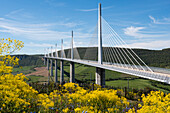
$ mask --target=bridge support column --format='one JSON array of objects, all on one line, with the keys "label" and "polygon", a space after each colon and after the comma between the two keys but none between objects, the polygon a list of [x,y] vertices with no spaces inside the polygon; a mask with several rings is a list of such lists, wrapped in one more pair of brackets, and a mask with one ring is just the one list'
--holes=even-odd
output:
[{"label": "bridge support column", "polygon": [[74,62],[70,62],[70,82],[74,83],[75,81],[75,69]]},{"label": "bridge support column", "polygon": [[46,65],[46,58],[44,58],[44,65]]},{"label": "bridge support column", "polygon": [[53,60],[51,59],[50,61],[51,65],[51,69],[50,76],[53,76]]},{"label": "bridge support column", "polygon": [[63,84],[64,82],[64,61],[62,59],[60,62],[60,84]]},{"label": "bridge support column", "polygon": [[58,81],[58,78],[57,67],[58,69],[57,64],[57,59],[55,59],[55,83],[59,82]]},{"label": "bridge support column", "polygon": [[105,87],[105,69],[100,68],[96,67],[96,84],[101,85],[103,87]]},{"label": "bridge support column", "polygon": [[47,59],[47,70],[49,70],[49,59]]}]

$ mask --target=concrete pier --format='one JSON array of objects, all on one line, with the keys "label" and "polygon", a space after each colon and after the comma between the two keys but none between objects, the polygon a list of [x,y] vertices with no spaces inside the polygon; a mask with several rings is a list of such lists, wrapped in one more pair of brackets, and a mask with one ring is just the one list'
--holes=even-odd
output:
[{"label": "concrete pier", "polygon": [[70,82],[74,83],[75,81],[75,69],[74,62],[70,62]]},{"label": "concrete pier", "polygon": [[48,59],[44,58],[44,65],[46,65],[46,60]]},{"label": "concrete pier", "polygon": [[[74,62],[70,62],[70,82],[74,83],[75,81],[75,69]],[[73,61],[74,57],[73,44],[73,30],[72,32],[72,37],[71,50],[71,58]]]},{"label": "concrete pier", "polygon": [[47,59],[47,70],[49,70],[49,59]]},{"label": "concrete pier", "polygon": [[55,83],[59,82],[58,81],[57,68],[58,68],[57,65],[57,59],[55,59]]},{"label": "concrete pier", "polygon": [[62,59],[60,62],[60,84],[63,84],[64,82],[64,61]]},{"label": "concrete pier", "polygon": [[51,68],[50,75],[51,76],[53,76],[53,61],[54,60],[50,59]]},{"label": "concrete pier", "polygon": [[100,68],[96,67],[96,84],[101,85],[103,87],[105,87],[105,69]]}]

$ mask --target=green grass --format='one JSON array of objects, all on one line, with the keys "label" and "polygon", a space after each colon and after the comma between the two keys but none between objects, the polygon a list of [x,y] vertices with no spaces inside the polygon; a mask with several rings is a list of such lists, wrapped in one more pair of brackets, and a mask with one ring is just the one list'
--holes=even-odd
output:
[{"label": "green grass", "polygon": [[[152,85],[150,80],[144,79],[136,79],[132,80],[129,80],[129,88],[131,89],[135,88],[133,89],[143,89],[148,87],[149,88],[150,88],[162,91],[167,93],[170,91],[166,90],[165,90],[161,88],[156,87]],[[106,85],[109,86],[117,87],[121,88],[128,87],[128,80],[117,80],[113,81],[106,81]]]},{"label": "green grass", "polygon": [[[163,91],[167,93],[170,92],[170,85],[166,85],[159,82],[156,82],[154,86],[153,83],[154,81],[148,79],[144,79],[136,76],[130,75],[125,74],[117,72],[106,70],[105,75],[106,85],[109,86],[117,87],[121,88],[121,87],[123,88],[128,86],[128,79],[130,79],[129,82],[129,88],[142,89],[146,88],[147,87],[157,90],[159,90]],[[89,83],[91,79],[94,83],[95,81],[95,74],[96,68],[94,67],[87,66],[80,64],[75,64],[75,79],[82,81],[85,81]],[[65,71],[69,73],[70,72],[70,68],[68,64],[64,66],[64,71]],[[66,79],[64,80],[69,80],[69,77],[66,77],[66,75],[65,75]],[[60,73],[57,74],[60,75]]]},{"label": "green grass", "polygon": [[[129,88],[143,89],[145,87],[151,87],[151,85],[149,81],[144,79],[135,79],[133,80],[129,80]],[[112,81],[106,81],[106,85],[116,87],[121,87],[119,88],[123,87],[121,88],[126,87],[128,86],[128,80],[116,80]]]},{"label": "green grass", "polygon": [[23,73],[24,75],[27,74],[34,72],[35,71],[34,67],[35,69],[35,66],[22,66],[24,67],[20,67],[16,68],[17,67],[14,68],[12,73],[15,75],[16,74]]},{"label": "green grass", "polygon": [[[90,81],[90,79],[94,81],[95,79],[95,73],[96,69],[95,67],[87,66],[80,64],[75,64],[75,77],[76,79],[81,81],[83,80]],[[110,80],[121,79],[125,79],[130,78],[135,79],[140,77],[138,77],[130,75],[124,74],[117,72],[106,70],[105,75],[106,75],[105,78],[106,81]],[[69,65],[65,65],[64,67],[64,71],[67,71],[65,72],[70,73],[70,69]],[[60,75],[59,71],[58,74],[59,75]]]},{"label": "green grass", "polygon": [[[123,88],[128,86],[128,80],[126,79],[130,78],[129,83],[129,88],[142,89],[149,87],[153,89],[160,90],[168,93],[169,91],[170,93],[170,85],[164,84],[159,82],[153,81],[147,79],[143,79],[136,76],[129,75],[117,72],[106,70],[105,71],[105,75],[106,85],[109,86],[120,88]],[[96,68],[94,67],[87,66],[80,64],[75,64],[75,79],[83,82],[90,83],[91,80],[93,84],[94,82],[95,84],[95,74]],[[35,71],[34,68],[34,66],[25,66],[22,68],[14,68],[14,73],[22,73],[27,74],[32,72]],[[38,81],[43,82],[48,81],[48,77],[36,76],[29,76],[30,80],[29,82],[36,82]],[[64,69],[64,71],[67,73],[64,73],[64,80],[68,82],[69,82],[69,79],[70,67],[68,62],[65,62]],[[57,70],[58,76],[58,81],[60,81],[60,70]],[[52,72],[55,73],[55,71]],[[60,68],[59,64],[58,65]],[[49,71],[50,73],[50,70]]]},{"label": "green grass", "polygon": [[[87,66],[80,64],[75,64],[75,78],[78,80],[83,80],[90,81],[90,79],[95,80],[95,73],[96,69],[95,67]],[[106,70],[105,79],[106,80],[120,79],[124,78],[123,79],[127,78],[131,77],[129,78],[135,78],[133,79],[138,78],[140,77],[138,77],[129,75],[125,74],[124,74],[117,72]],[[70,73],[70,67],[67,65],[64,66],[64,71],[67,71],[65,72]]]},{"label": "green grass", "polygon": [[[42,76],[31,75],[26,77],[30,80],[27,81],[28,83],[41,81],[46,77]],[[42,80],[42,78],[43,78],[43,79]]]}]

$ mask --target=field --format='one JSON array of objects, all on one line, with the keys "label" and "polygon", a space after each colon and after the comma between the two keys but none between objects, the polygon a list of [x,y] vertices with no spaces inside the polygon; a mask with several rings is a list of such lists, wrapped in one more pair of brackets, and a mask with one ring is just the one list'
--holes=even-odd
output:
[{"label": "field", "polygon": [[[105,75],[106,85],[107,87],[111,87],[117,89],[117,88],[124,89],[126,86],[129,90],[138,89],[138,90],[140,89],[151,88],[149,89],[164,91],[162,92],[169,93],[170,91],[170,86],[166,84],[150,80],[134,76],[121,73],[112,71],[106,70]],[[14,73],[21,72],[25,74],[26,74],[29,79],[27,82],[29,83],[34,82],[38,82],[43,83],[48,81],[48,77],[47,75],[49,74],[47,70],[43,67],[39,67],[38,72],[34,72],[36,71],[36,67],[34,66],[25,66],[21,68],[16,68],[14,69]],[[77,83],[84,83],[86,84],[95,83],[95,68],[93,67],[88,66],[80,64],[75,64],[75,79]],[[67,82],[69,82],[69,73],[70,69],[69,64],[70,63],[66,62],[64,64],[64,80]],[[60,79],[60,67],[58,62],[58,82]],[[41,70],[46,70],[46,72],[45,72]],[[46,73],[46,75],[43,74]],[[50,73],[50,70],[49,71]],[[53,72],[54,74],[54,71]]]}]

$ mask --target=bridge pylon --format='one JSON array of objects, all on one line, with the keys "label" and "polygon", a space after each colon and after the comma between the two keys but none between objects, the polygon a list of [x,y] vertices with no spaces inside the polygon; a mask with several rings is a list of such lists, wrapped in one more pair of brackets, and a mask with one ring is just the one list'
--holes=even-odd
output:
[{"label": "bridge pylon", "polygon": [[51,68],[50,73],[51,78],[53,75],[53,61],[54,60],[50,59]]},{"label": "bridge pylon", "polygon": [[[102,12],[101,11],[101,3],[99,3],[98,16],[98,62],[99,64],[103,64],[103,56],[102,41],[102,31],[101,16]],[[101,85],[103,87],[105,87],[105,69],[100,68],[96,67],[96,84]]]},{"label": "bridge pylon", "polygon": [[[60,60],[60,84],[63,84],[64,82],[64,61],[62,60]],[[61,50],[60,55],[61,53],[61,57],[62,59],[64,55],[63,51],[64,53],[63,46],[63,38],[61,41]]]},{"label": "bridge pylon", "polygon": [[[58,75],[57,70],[58,68],[57,63],[57,59],[55,59],[55,80],[54,80],[56,84],[58,81]],[[58,57],[57,46],[57,44],[55,44],[55,57]]]}]

